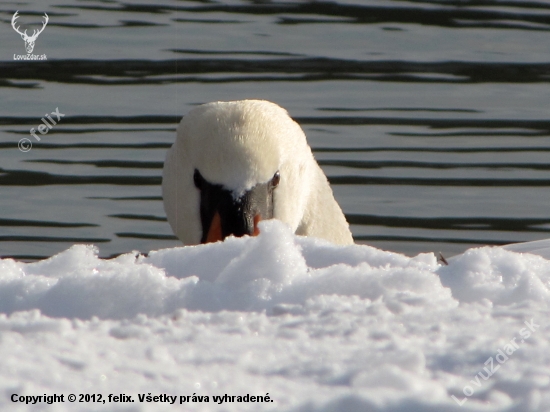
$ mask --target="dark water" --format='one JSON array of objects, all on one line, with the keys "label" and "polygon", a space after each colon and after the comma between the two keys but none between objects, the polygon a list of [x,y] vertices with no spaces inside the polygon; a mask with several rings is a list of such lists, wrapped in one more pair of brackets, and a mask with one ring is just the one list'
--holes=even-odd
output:
[{"label": "dark water", "polygon": [[[550,166],[548,160],[550,152],[550,1],[351,1],[347,2],[205,1],[83,1],[1,2],[0,61],[0,255],[32,260],[50,256],[76,243],[95,243],[104,257],[134,250],[145,251],[177,245],[163,212],[160,185],[164,153],[173,141],[178,120],[195,105],[209,101],[260,98],[280,103],[302,125],[318,160],[329,177],[358,242],[409,254],[438,251],[450,256],[476,245],[509,243],[550,237]],[[48,56],[46,61],[14,61],[14,55],[26,55],[23,39],[10,27],[13,14],[18,9],[22,28],[39,28],[44,11],[49,14],[49,23],[36,41],[34,54]],[[38,142],[28,131],[39,126],[43,116],[57,110],[66,115]],[[18,150],[18,140],[28,137],[33,147],[28,153]]]}]

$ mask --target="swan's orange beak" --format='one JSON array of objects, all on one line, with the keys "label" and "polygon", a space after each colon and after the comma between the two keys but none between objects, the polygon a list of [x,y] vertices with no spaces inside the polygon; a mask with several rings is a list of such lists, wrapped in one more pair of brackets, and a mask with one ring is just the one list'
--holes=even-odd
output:
[{"label": "swan's orange beak", "polygon": [[[224,237],[222,231],[222,227],[221,218],[219,212],[216,212],[213,217],[207,237],[205,243],[211,243],[224,240]],[[253,231],[251,235],[255,236],[259,235],[260,231],[257,224],[261,221],[261,217],[258,213],[254,218],[254,227]]]},{"label": "swan's orange beak", "polygon": [[252,236],[258,236],[260,232],[259,227],[258,229],[258,224],[261,220],[261,217],[258,213],[254,218],[254,228]]},{"label": "swan's orange beak", "polygon": [[223,240],[221,221],[220,215],[219,212],[216,212],[213,217],[208,234],[206,239],[206,243],[210,243],[219,241]]}]

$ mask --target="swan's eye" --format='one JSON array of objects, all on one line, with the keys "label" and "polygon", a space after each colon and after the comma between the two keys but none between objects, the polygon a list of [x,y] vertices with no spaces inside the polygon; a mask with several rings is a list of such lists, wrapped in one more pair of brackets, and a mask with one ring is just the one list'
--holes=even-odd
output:
[{"label": "swan's eye", "polygon": [[200,190],[202,186],[202,181],[203,179],[200,173],[196,168],[194,171],[194,173],[193,178],[195,187],[199,189]]},{"label": "swan's eye", "polygon": [[276,188],[278,185],[280,181],[280,174],[278,170],[273,177],[271,181],[271,186],[272,188]]}]

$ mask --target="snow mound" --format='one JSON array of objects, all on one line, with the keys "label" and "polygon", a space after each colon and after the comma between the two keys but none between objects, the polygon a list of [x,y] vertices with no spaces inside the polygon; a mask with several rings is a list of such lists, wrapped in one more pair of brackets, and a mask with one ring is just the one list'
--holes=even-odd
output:
[{"label": "snow mound", "polygon": [[443,285],[449,287],[453,291],[453,296],[463,302],[473,302],[485,299],[495,304],[503,304],[507,305],[524,301],[550,301],[550,261],[538,256],[526,253],[519,255],[503,248],[495,247],[483,247],[485,248],[470,249],[463,254],[452,259],[450,265],[442,268],[438,271]]},{"label": "snow mound", "polygon": [[265,311],[271,314],[275,307],[283,305],[303,305],[308,299],[325,295],[353,296],[373,300],[381,298],[396,310],[402,305],[454,305],[450,291],[442,286],[437,275],[432,271],[437,267],[434,255],[421,255],[413,259],[363,246],[336,247],[329,243],[314,239],[297,238],[281,222],[265,222],[261,224],[262,236],[242,238],[228,238],[226,242],[156,251],[146,257],[127,254],[111,260],[102,260],[97,257],[97,249],[91,246],[77,245],[49,259],[37,263],[25,264],[4,260],[0,283],[0,312],[9,314],[15,311],[38,309],[48,316],[88,319],[94,316],[104,319],[121,319],[143,314],[154,316],[171,313],[180,308],[213,312],[222,310]]},{"label": "snow mound", "polygon": [[[550,329],[546,322],[549,312],[550,261],[533,255],[489,247],[470,250],[441,267],[433,254],[422,254],[412,258],[366,246],[336,246],[321,240],[294,236],[281,222],[261,222],[259,237],[230,238],[219,243],[154,251],[146,257],[133,252],[110,260],[98,259],[95,246],[77,245],[47,260],[26,264],[8,259],[0,260],[0,349],[4,357],[0,369],[0,409],[69,411],[86,410],[291,411],[301,412],[366,411],[550,411]],[[93,394],[130,396],[132,403],[68,403],[68,394]],[[64,402],[27,404],[18,400],[45,394],[64,394]],[[175,404],[145,401],[145,396],[175,396]],[[246,395],[269,397],[260,403],[243,401]]]}]

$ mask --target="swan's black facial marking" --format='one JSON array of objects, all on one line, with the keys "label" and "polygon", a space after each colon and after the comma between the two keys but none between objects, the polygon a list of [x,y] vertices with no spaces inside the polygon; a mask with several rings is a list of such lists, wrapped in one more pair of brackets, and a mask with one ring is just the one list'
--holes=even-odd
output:
[{"label": "swan's black facial marking", "polygon": [[196,168],[193,177],[195,186],[200,190],[200,213],[202,229],[201,243],[221,240],[230,235],[239,236],[257,234],[257,221],[273,218],[274,203],[273,198],[273,192],[280,182],[280,175],[278,171],[269,182],[256,185],[235,200],[232,192],[221,185],[209,183]]}]

